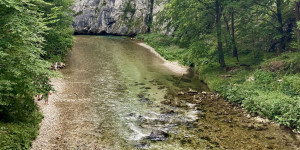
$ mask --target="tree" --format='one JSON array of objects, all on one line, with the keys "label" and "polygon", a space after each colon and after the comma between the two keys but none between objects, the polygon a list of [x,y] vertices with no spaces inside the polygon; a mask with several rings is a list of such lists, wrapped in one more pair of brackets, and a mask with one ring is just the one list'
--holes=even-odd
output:
[{"label": "tree", "polygon": [[[225,13],[224,11],[223,15],[224,21],[226,25],[228,34],[231,38],[231,39],[232,57],[236,57],[237,61],[239,61],[237,45],[236,46],[235,25],[235,15],[237,10],[240,9],[240,1],[230,0],[232,1],[227,1],[227,5],[226,3],[227,8],[224,8]],[[229,18],[230,16],[231,26],[230,28],[229,22],[228,18],[227,20],[226,11],[229,15],[228,14]]]},{"label": "tree", "polygon": [[275,51],[278,53],[282,52],[286,50],[287,43],[291,38],[291,33],[294,22],[293,16],[290,7],[289,8],[290,1],[278,0],[261,0],[263,1],[254,0],[255,6],[254,6],[258,11],[252,14],[256,13],[256,15],[260,15],[259,19],[260,19],[265,22],[261,22],[257,21],[262,28],[267,29],[271,36],[270,36],[265,39],[272,39],[270,45],[270,47],[268,51]]},{"label": "tree", "polygon": [[[300,31],[298,23],[299,23],[300,19],[300,2],[296,0],[294,3],[296,4],[294,4],[295,6],[295,14],[297,26],[298,27],[294,30],[296,30],[296,33],[298,41],[298,45],[300,45]],[[299,49],[299,46],[298,47]]]},{"label": "tree", "polygon": [[219,0],[217,0],[215,1],[216,5],[215,7],[216,13],[216,26],[218,43],[218,47],[219,59],[220,67],[225,68],[223,67],[227,67],[226,66],[224,58],[224,55],[222,45],[222,40],[221,33],[222,35],[221,30],[222,32],[221,25],[221,13],[220,9],[221,5]]},{"label": "tree", "polygon": [[[0,81],[0,116],[1,120],[19,120],[26,119],[31,112],[37,108],[34,103],[33,99],[33,95],[46,93],[53,88],[50,83],[51,78],[56,76],[55,73],[49,70],[50,66],[49,62],[40,56],[47,56],[53,57],[50,55],[52,49],[59,51],[66,51],[67,48],[70,48],[73,42],[72,34],[70,28],[71,24],[69,20],[64,20],[64,17],[69,16],[68,11],[54,6],[52,1],[34,0],[19,1],[15,0],[1,0],[0,3]],[[53,34],[55,29],[68,30],[59,35],[57,33]],[[53,45],[58,45],[59,47],[54,48]],[[51,11],[47,11],[47,8],[51,8]],[[56,37],[59,40],[52,40]],[[66,8],[67,4],[63,7]]]},{"label": "tree", "polygon": [[27,108],[27,110],[31,110],[35,108],[32,99],[33,95],[39,92],[46,90],[50,86],[49,79],[52,75],[48,69],[49,64],[41,59],[40,55],[44,54],[42,47],[44,40],[45,31],[48,29],[41,16],[44,15],[40,12],[40,8],[50,4],[40,1],[35,0],[27,1],[12,1],[4,0],[0,2],[1,13],[0,11],[1,18],[0,21],[0,37],[2,37],[0,41],[0,83],[0,117],[2,112],[17,114],[23,114]]},{"label": "tree", "polygon": [[[223,50],[222,27],[221,18],[222,12],[221,8],[224,3],[218,0],[213,1],[197,0],[188,0],[184,1],[176,0],[171,0],[170,3],[165,6],[163,12],[161,12],[162,16],[160,16],[159,22],[164,23],[168,22],[169,23],[168,27],[175,29],[175,37],[179,45],[183,47],[188,47],[195,42],[200,42],[204,44],[197,44],[200,45],[211,45],[212,49],[216,49],[217,51],[216,57],[218,57],[218,61],[221,67],[226,67]],[[208,51],[208,46],[203,47],[199,47],[198,49],[204,49]],[[205,50],[197,50],[202,52]],[[212,43],[213,40],[216,43]]]},{"label": "tree", "polygon": [[73,13],[70,7],[72,6],[73,0],[44,0],[47,2],[53,4],[43,8],[45,12],[44,17],[47,18],[47,25],[50,29],[46,31],[44,50],[47,52],[43,55],[43,58],[47,59],[51,59],[53,62],[62,60],[68,51],[68,50],[72,48],[73,44],[73,35],[74,31],[71,27],[73,19],[72,15],[71,14]]},{"label": "tree", "polygon": [[286,46],[285,39],[286,38],[284,34],[283,24],[282,15],[282,6],[283,0],[276,0],[277,16],[278,24],[279,22],[278,30],[281,35],[280,42],[280,48],[278,49],[278,53],[279,53],[285,50]]},{"label": "tree", "polygon": [[[300,20],[299,0],[249,0],[245,1],[237,0],[216,0],[212,1],[202,0],[187,0],[183,1],[177,0],[170,0],[158,17],[158,22],[164,24],[168,23],[167,30],[174,30],[174,37],[176,42],[179,46],[184,47],[190,51],[192,59],[198,64],[218,61],[221,67],[226,67],[225,58],[229,56],[236,57],[238,62],[240,56],[238,52],[242,52],[246,55],[252,55],[252,60],[248,62],[256,64],[263,60],[263,54],[266,52],[275,52],[279,54],[291,48],[291,41],[296,40],[293,37],[293,29],[297,35],[300,40],[300,29],[295,28],[296,20]],[[296,10],[294,15],[293,7]]]}]

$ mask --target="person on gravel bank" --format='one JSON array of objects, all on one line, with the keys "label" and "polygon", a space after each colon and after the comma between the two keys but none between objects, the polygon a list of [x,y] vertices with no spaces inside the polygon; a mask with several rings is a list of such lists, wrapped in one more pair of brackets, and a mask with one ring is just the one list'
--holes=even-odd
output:
[{"label": "person on gravel bank", "polygon": [[50,95],[52,95],[52,92],[50,90],[45,97],[44,100],[45,100],[45,104],[48,104],[48,100]]},{"label": "person on gravel bank", "polygon": [[56,62],[54,66],[54,70],[57,71],[58,67],[58,63]]}]

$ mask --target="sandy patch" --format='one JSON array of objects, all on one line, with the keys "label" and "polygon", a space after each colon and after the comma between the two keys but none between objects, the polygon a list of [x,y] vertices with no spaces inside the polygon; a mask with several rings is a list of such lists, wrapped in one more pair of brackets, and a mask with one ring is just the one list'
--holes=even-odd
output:
[{"label": "sandy patch", "polygon": [[136,43],[139,45],[145,48],[149,49],[149,51],[156,55],[158,57],[165,62],[164,63],[163,65],[171,71],[177,74],[188,74],[188,67],[186,67],[181,65],[177,62],[171,62],[162,57],[159,53],[155,51],[155,49],[148,45],[144,43]]},{"label": "sandy patch", "polygon": [[60,133],[60,132],[59,113],[57,107],[55,106],[55,102],[60,101],[62,101],[59,96],[62,92],[65,85],[64,80],[62,79],[52,79],[51,83],[54,87],[57,92],[53,94],[49,97],[49,105],[45,104],[44,100],[39,101],[38,102],[36,97],[35,101],[38,105],[40,109],[40,110],[44,117],[41,123],[40,124],[39,134],[37,138],[33,141],[32,145],[31,150],[39,150],[50,149],[54,146],[52,141],[50,140],[59,139]]}]

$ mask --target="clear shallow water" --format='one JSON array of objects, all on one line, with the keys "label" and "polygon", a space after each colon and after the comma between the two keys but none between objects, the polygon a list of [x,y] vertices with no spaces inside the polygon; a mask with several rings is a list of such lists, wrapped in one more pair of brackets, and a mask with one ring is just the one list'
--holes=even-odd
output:
[{"label": "clear shallow water", "polygon": [[[297,149],[299,145],[299,137],[288,130],[271,124],[260,124],[245,117],[241,109],[231,105],[213,95],[200,95],[200,100],[194,100],[196,96],[178,95],[178,91],[187,91],[191,89],[199,91],[207,91],[206,86],[196,78],[186,78],[182,81],[178,81],[181,75],[173,73],[162,65],[162,61],[146,49],[138,45],[133,41],[123,37],[83,36],[76,36],[76,41],[73,49],[67,57],[67,68],[62,71],[66,78],[66,88],[62,97],[67,101],[56,104],[64,116],[60,118],[63,126],[63,131],[60,139],[55,142],[58,148],[71,149],[155,149],[270,149]],[[157,132],[164,133],[165,141],[152,141],[147,138],[152,132]]]}]

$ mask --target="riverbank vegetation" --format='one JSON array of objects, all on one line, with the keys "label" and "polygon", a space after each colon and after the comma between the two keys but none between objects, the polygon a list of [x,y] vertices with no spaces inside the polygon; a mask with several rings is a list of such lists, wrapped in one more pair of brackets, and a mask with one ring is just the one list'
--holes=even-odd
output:
[{"label": "riverbank vegetation", "polygon": [[231,102],[240,104],[254,115],[260,115],[271,120],[290,127],[300,131],[300,65],[300,58],[299,41],[300,35],[298,26],[300,17],[299,8],[300,2],[292,0],[287,1],[279,0],[263,1],[265,0],[251,0],[247,1],[231,0],[224,1],[216,0],[212,1],[192,0],[180,1],[182,0],[171,0],[164,8],[158,16],[157,20],[158,24],[152,26],[165,26],[158,32],[173,31],[173,34],[169,36],[154,33],[150,34],[138,35],[137,38],[143,40],[153,47],[164,57],[169,60],[176,60],[185,65],[190,66],[194,66],[201,79],[205,80],[211,89],[221,94]]},{"label": "riverbank vegetation", "polygon": [[0,3],[0,89],[0,149],[29,149],[31,142],[38,134],[39,124],[42,118],[34,101],[34,96],[38,94],[46,94],[52,88],[49,80],[57,75],[50,70],[51,66],[51,62],[60,61],[73,44],[73,32],[71,26],[72,21],[70,7],[73,0],[28,0],[24,1],[10,0],[1,0]]}]

